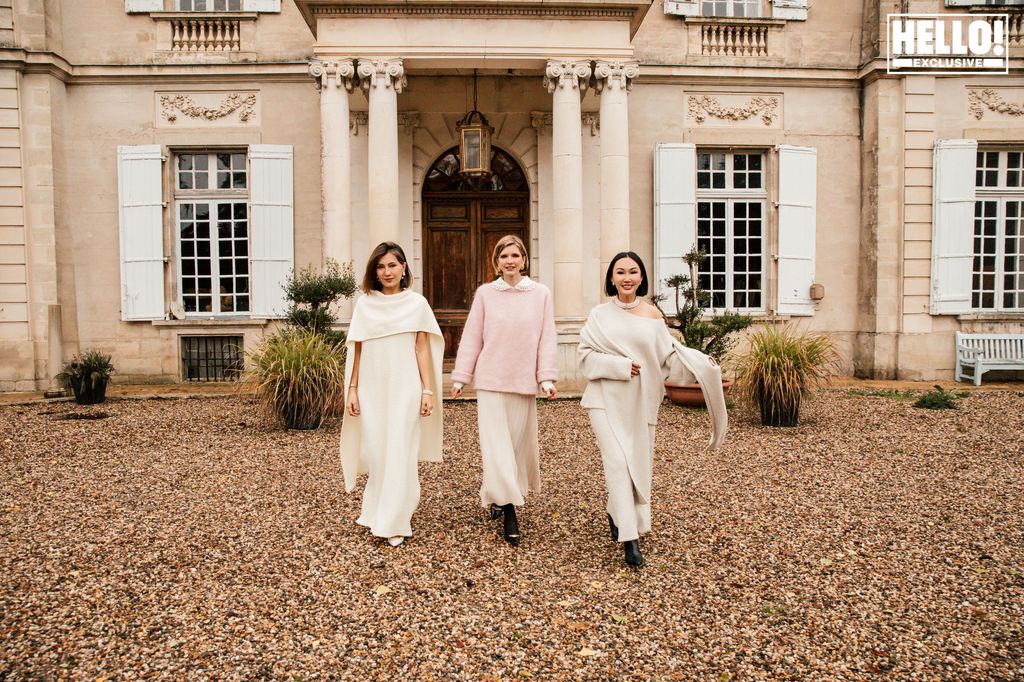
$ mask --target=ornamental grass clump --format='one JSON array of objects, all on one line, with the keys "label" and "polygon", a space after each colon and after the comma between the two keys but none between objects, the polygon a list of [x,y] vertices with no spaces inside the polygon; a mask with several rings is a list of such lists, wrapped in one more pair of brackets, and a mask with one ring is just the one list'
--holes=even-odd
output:
[{"label": "ornamental grass clump", "polygon": [[73,357],[54,378],[63,388],[72,390],[78,404],[96,404],[104,401],[107,384],[112,374],[115,370],[111,362],[111,356],[96,350],[89,350]]},{"label": "ornamental grass clump", "polygon": [[252,369],[249,374],[249,381],[255,384],[257,396],[265,416],[286,429],[317,429],[327,418],[341,414],[344,402],[345,347],[343,343],[316,332],[297,328],[289,328],[267,339],[258,350],[249,355]]},{"label": "ornamental grass clump", "polygon": [[838,369],[839,355],[833,340],[828,335],[801,332],[787,325],[765,325],[749,336],[749,349],[738,358],[735,365],[736,380],[741,398],[760,409],[762,424],[769,426],[797,426],[800,399],[814,388],[827,382],[832,373]]}]

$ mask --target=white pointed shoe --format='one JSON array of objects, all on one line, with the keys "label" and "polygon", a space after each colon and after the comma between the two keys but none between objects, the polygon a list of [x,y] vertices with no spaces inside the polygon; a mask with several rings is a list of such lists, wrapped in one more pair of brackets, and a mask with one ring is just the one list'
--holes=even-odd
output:
[{"label": "white pointed shoe", "polygon": [[404,536],[393,536],[388,538],[388,542],[392,547],[396,547],[400,545],[404,542],[405,538]]}]

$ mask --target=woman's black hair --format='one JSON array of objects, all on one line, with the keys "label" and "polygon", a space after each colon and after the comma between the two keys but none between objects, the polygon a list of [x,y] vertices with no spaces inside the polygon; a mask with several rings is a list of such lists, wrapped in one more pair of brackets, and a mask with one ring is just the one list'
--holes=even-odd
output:
[{"label": "woman's black hair", "polygon": [[604,284],[604,288],[606,295],[613,297],[617,295],[617,291],[612,282],[612,275],[617,261],[624,258],[629,258],[635,261],[638,265],[642,277],[642,281],[636,290],[636,295],[640,297],[646,296],[649,290],[648,275],[644,264],[639,255],[631,251],[625,251],[615,255],[610,262],[606,274]]}]

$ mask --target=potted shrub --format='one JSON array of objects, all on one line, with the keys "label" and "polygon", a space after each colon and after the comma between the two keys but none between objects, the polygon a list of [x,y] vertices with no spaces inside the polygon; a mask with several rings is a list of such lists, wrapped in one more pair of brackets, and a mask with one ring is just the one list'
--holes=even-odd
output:
[{"label": "potted shrub", "polygon": [[[671,317],[666,316],[666,324],[678,332],[681,342],[688,347],[698,350],[712,357],[721,365],[736,342],[734,334],[749,327],[753,321],[751,317],[730,311],[717,315],[707,315],[711,298],[709,292],[700,288],[697,274],[699,267],[709,255],[695,246],[682,257],[688,266],[689,274],[676,275],[667,279],[665,283],[675,291],[676,314]],[[673,403],[684,406],[699,407],[704,405],[703,393],[698,384],[679,385],[665,382],[666,394]],[[727,391],[733,382],[723,379],[723,389]]]},{"label": "potted shrub", "polygon": [[329,259],[322,273],[310,267],[292,273],[283,285],[290,304],[287,314],[288,325],[283,331],[267,338],[256,351],[248,354],[252,369],[248,375],[248,382],[255,384],[257,397],[266,416],[273,422],[287,429],[317,429],[326,418],[341,414],[344,404],[345,333],[332,328],[335,320],[329,308],[339,300],[353,296],[357,285],[350,265],[341,266]]},{"label": "potted shrub", "polygon": [[828,335],[802,332],[789,325],[766,325],[749,336],[749,349],[738,358],[735,364],[735,373],[741,398],[759,408],[762,424],[768,426],[797,426],[801,398],[817,386],[828,381],[829,376],[838,368],[839,356],[834,342]]},{"label": "potted shrub", "polygon": [[314,429],[319,427],[326,418],[340,414],[344,406],[345,342],[329,338],[320,333],[298,328],[288,328],[270,337],[254,352],[249,354],[252,367],[248,380],[256,385],[257,398],[266,417],[287,429]]},{"label": "potted shrub", "polygon": [[104,403],[106,389],[110,376],[115,370],[111,362],[111,357],[95,350],[90,350],[75,356],[63,366],[62,371],[55,376],[55,380],[63,387],[72,391],[76,402],[83,405]]}]

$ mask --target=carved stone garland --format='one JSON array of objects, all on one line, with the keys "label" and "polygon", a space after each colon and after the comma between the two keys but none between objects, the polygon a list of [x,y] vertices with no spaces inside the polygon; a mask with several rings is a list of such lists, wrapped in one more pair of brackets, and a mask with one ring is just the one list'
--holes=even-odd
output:
[{"label": "carved stone garland", "polygon": [[201,119],[212,121],[226,117],[237,111],[241,122],[248,122],[254,114],[254,110],[257,99],[254,93],[243,95],[231,92],[217,108],[210,108],[197,105],[188,95],[180,94],[171,96],[166,94],[160,97],[163,117],[170,123],[175,123],[179,113],[193,119]]},{"label": "carved stone garland", "polygon": [[995,90],[989,89],[975,90],[977,89],[968,90],[969,110],[970,114],[977,120],[981,120],[984,116],[986,110],[1015,117],[1024,116],[1024,105],[1010,103],[1005,101]]},{"label": "carved stone garland", "polygon": [[707,95],[699,97],[689,96],[689,114],[697,124],[703,124],[708,116],[724,120],[739,121],[746,120],[756,115],[760,115],[762,121],[765,126],[770,126],[777,115],[778,98],[772,97],[753,97],[744,107],[726,107],[714,98]]}]

